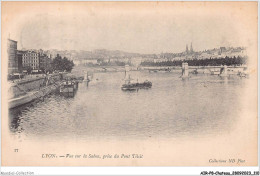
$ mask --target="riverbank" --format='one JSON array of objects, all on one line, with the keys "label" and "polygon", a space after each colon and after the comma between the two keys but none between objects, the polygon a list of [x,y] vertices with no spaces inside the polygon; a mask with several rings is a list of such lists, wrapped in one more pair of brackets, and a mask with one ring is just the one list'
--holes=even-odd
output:
[{"label": "riverbank", "polygon": [[33,101],[37,99],[39,99],[55,91],[61,86],[62,82],[60,80],[60,82],[44,87],[43,88],[39,90],[31,91],[27,93],[24,95],[20,96],[16,98],[9,99],[8,103],[9,107],[9,109],[20,106]]},{"label": "riverbank", "polygon": [[[76,67],[72,72],[77,75],[83,75],[84,72],[100,73],[101,72],[125,72],[125,66],[118,66],[98,67],[85,67],[79,66],[81,67]],[[181,66],[129,66],[129,71],[140,71],[159,72],[166,72],[177,71],[181,71]],[[202,74],[209,74],[213,71],[221,71],[219,70],[225,66],[189,66],[189,72],[193,72],[195,70]],[[233,74],[237,74],[242,71],[248,66],[244,65],[242,66],[227,66],[228,71]]]},{"label": "riverbank", "polygon": [[16,80],[9,82],[10,86],[8,90],[9,99],[8,101],[9,109],[12,108],[28,103],[35,100],[43,97],[51,93],[56,90],[61,86],[62,82],[62,80],[67,73],[60,73],[58,74],[42,75],[38,75],[22,79]]}]

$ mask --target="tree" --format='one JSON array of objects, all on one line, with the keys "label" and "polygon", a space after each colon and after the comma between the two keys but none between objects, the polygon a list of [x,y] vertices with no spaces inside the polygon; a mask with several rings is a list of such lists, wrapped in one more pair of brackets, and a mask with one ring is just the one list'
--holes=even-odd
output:
[{"label": "tree", "polygon": [[215,66],[226,65],[228,66],[233,65],[233,66],[237,65],[246,64],[247,62],[247,57],[227,57],[227,56],[224,58],[211,58],[200,60],[194,59],[188,60],[186,59],[182,60],[166,61],[159,62],[145,61],[140,64],[143,66],[181,66],[182,62],[187,62],[189,66]]},{"label": "tree", "polygon": [[67,58],[66,57],[62,58],[58,53],[57,55],[54,59],[52,63],[53,70],[64,71],[71,72],[71,71],[74,66],[74,65],[73,61],[71,61]]},{"label": "tree", "polygon": [[72,60],[71,62],[68,58],[64,57],[63,60],[63,64],[64,70],[68,71],[66,72],[71,72],[71,71],[74,66],[74,64]]}]

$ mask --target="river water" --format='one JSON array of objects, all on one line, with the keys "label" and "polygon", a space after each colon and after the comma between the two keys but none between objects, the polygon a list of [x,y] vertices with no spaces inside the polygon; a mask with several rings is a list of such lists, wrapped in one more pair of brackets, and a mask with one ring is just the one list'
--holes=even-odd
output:
[{"label": "river water", "polygon": [[234,76],[227,78],[222,78],[218,76],[201,74],[193,75],[189,80],[181,80],[179,71],[164,73],[153,73],[136,71],[131,73],[131,77],[141,82],[147,79],[154,84],[151,89],[128,92],[122,91],[121,87],[124,77],[124,72],[117,72],[95,73],[93,79],[88,85],[84,82],[79,84],[78,91],[74,97],[65,97],[57,93],[50,94],[42,100],[28,104],[9,111],[9,125],[12,136],[20,141],[28,140],[41,139],[55,140],[60,139],[84,139],[88,140],[97,139],[128,139],[169,138],[182,137],[186,136],[193,137],[202,137],[206,135],[219,135],[230,132],[238,120],[238,114],[242,106],[240,98],[246,85],[248,80]]}]

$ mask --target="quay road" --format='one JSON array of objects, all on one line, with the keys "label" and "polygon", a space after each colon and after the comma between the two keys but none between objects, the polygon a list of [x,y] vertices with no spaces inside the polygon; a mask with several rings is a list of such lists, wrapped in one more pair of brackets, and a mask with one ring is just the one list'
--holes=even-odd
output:
[{"label": "quay road", "polygon": [[24,78],[11,81],[9,81],[8,95],[9,101],[8,99],[9,108],[13,108],[30,102],[34,100],[45,96],[49,94],[57,89],[61,86],[62,82],[61,78],[68,73],[54,73],[56,74],[51,74],[47,75],[43,74],[39,75],[28,75]]}]

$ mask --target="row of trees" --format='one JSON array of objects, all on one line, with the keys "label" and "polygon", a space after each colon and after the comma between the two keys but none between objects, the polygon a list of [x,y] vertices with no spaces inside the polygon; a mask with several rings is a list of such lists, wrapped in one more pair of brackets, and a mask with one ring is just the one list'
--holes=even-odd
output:
[{"label": "row of trees", "polygon": [[222,65],[233,66],[237,66],[248,63],[247,62],[247,57],[239,57],[241,56],[235,57],[227,57],[227,56],[224,58],[214,58],[199,60],[195,59],[191,60],[178,60],[174,61],[156,62],[146,61],[141,63],[141,66],[181,66],[183,62],[187,62],[189,66],[218,66]]},{"label": "row of trees", "polygon": [[[40,66],[39,70],[41,71],[39,72],[48,73],[46,72],[52,73],[54,71],[64,71],[71,72],[72,68],[73,70],[74,65],[73,61],[71,61],[67,58],[66,57],[62,58],[58,53],[57,56],[52,60],[53,61],[47,64],[43,67],[44,66]],[[33,69],[31,66],[27,66],[27,67],[23,69],[27,70],[27,73],[31,74]]]},{"label": "row of trees", "polygon": [[51,66],[52,64],[52,69],[55,70],[60,71],[64,71],[71,72],[71,71],[74,66],[74,64],[72,60],[71,62],[68,58],[64,57],[63,59],[60,55],[57,55],[53,60]]}]

